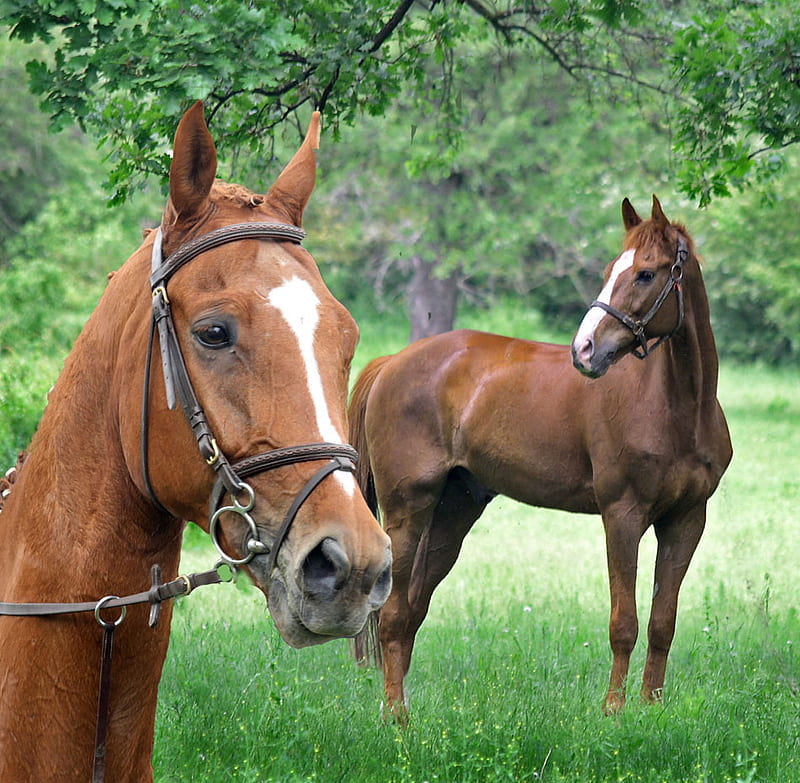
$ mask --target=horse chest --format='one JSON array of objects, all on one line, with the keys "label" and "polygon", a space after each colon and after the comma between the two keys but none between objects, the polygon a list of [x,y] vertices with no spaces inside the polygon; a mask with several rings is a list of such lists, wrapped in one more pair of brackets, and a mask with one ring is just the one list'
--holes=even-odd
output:
[{"label": "horse chest", "polygon": [[662,439],[656,443],[648,442],[637,447],[630,443],[615,454],[595,455],[592,459],[595,493],[602,508],[624,496],[635,495],[639,502],[648,505],[661,513],[677,506],[693,506],[708,499],[716,488],[725,466],[720,464],[713,451],[697,441],[684,441],[677,439]]}]

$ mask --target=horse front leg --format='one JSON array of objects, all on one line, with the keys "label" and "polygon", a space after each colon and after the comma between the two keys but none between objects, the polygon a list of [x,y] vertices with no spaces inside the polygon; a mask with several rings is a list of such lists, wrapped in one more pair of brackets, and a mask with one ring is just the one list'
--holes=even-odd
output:
[{"label": "horse front leg", "polygon": [[625,689],[631,654],[637,641],[638,625],[635,590],[636,584],[639,543],[645,528],[641,514],[630,514],[633,503],[625,503],[626,514],[614,513],[614,509],[606,509],[603,514],[605,529],[611,605],[609,628],[609,636],[613,659],[608,689],[604,702],[605,714],[611,714],[624,708],[626,697]]},{"label": "horse front leg", "polygon": [[705,526],[706,504],[704,503],[677,519],[663,520],[654,525],[658,543],[655,569],[653,597],[648,632],[648,648],[643,678],[641,696],[644,701],[660,703],[662,694],[668,657],[675,631],[679,590]]}]

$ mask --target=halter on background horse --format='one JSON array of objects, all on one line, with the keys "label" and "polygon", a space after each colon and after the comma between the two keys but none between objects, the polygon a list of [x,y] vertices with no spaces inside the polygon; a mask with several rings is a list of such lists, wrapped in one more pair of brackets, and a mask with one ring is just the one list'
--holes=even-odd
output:
[{"label": "halter on background horse", "polygon": [[659,700],[675,626],[678,591],[705,525],[707,502],[733,455],[726,423],[716,396],[718,364],[704,284],[691,240],[683,227],[669,222],[654,196],[651,219],[642,221],[626,198],[623,204],[624,252],[607,270],[604,288],[581,325],[571,347],[544,344],[472,331],[451,332],[416,342],[398,354],[370,362],[355,385],[350,404],[351,441],[360,452],[359,481],[373,509],[380,507],[394,553],[392,594],[380,613],[379,632],[387,707],[402,721],[407,718],[404,689],[416,633],[426,614],[434,590],[455,564],[463,539],[492,497],[502,494],[531,505],[602,515],[606,536],[611,597],[610,639],[614,660],[605,705],[607,712],[623,707],[629,659],[638,635],[635,586],[639,540],[652,525],[658,542],[642,696],[647,700]]},{"label": "halter on background horse", "polygon": [[[389,592],[389,542],[364,503],[351,472],[356,453],[344,442],[348,367],[357,341],[357,326],[327,290],[311,257],[300,245],[302,215],[315,182],[319,119],[315,114],[304,143],[265,197],[215,180],[216,154],[199,102],[185,114],[176,134],[170,178],[170,197],[160,227],[114,276],[66,362],[31,446],[0,515],[0,599],[8,613],[10,604],[99,602],[98,619],[105,627],[122,618],[113,595],[145,598],[131,606],[114,637],[114,668],[110,691],[108,729],[100,766],[110,781],[152,781],[151,754],[158,682],[167,648],[171,605],[165,602],[157,628],[148,631],[148,605],[187,592],[194,580],[176,576],[184,518],[209,529],[223,559],[246,570],[265,595],[282,638],[297,648],[356,633]],[[0,781],[88,781],[92,773],[102,632],[91,612],[50,616],[0,616]],[[159,564],[168,583],[151,585],[150,564]]]}]

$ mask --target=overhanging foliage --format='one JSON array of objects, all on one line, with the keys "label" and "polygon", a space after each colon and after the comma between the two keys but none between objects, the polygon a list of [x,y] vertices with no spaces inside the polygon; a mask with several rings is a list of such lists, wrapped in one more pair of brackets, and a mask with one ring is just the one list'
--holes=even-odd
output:
[{"label": "overhanging foliage", "polygon": [[790,2],[662,2],[658,0],[530,0],[448,0],[426,3],[403,0],[389,9],[377,0],[212,0],[1,0],[0,21],[26,42],[41,39],[53,43],[53,61],[32,60],[29,67],[32,84],[57,126],[76,120],[105,142],[113,167],[111,177],[114,201],[124,200],[134,184],[150,173],[165,175],[171,132],[186,105],[197,98],[205,100],[219,145],[228,161],[242,153],[270,156],[276,129],[303,122],[296,117],[313,107],[323,109],[328,126],[353,122],[359,113],[382,114],[401,93],[414,101],[411,117],[431,112],[437,115],[438,165],[446,165],[458,149],[461,132],[460,94],[452,78],[452,52],[457,46],[482,40],[549,60],[596,93],[613,84],[636,100],[649,90],[672,99],[673,109],[663,119],[674,124],[682,190],[704,203],[743,184],[751,175],[768,176],[780,166],[779,149],[798,141],[800,102],[800,24]]}]

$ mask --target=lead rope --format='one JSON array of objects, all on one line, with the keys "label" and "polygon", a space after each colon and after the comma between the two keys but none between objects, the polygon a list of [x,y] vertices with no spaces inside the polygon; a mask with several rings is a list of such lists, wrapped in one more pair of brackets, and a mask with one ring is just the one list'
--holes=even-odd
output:
[{"label": "lead rope", "polygon": [[[104,597],[97,602],[94,608],[95,619],[103,629],[103,634],[93,764],[92,783],[104,783],[105,773],[107,743],[110,721],[111,681],[112,673],[114,632],[126,617],[127,605],[149,601],[150,607],[149,627],[155,627],[159,619],[161,602],[183,595],[188,595],[195,587],[225,581],[219,572],[220,563],[212,570],[186,576],[180,576],[171,583],[161,584],[161,569],[159,565],[153,565],[151,569],[151,578],[152,586],[150,591],[121,598],[111,595]],[[118,606],[121,610],[120,615],[113,621],[104,620],[101,615],[102,609]],[[231,565],[232,579],[235,571]]]}]

